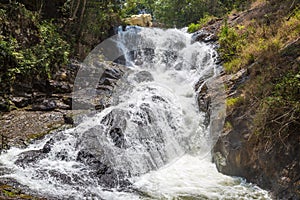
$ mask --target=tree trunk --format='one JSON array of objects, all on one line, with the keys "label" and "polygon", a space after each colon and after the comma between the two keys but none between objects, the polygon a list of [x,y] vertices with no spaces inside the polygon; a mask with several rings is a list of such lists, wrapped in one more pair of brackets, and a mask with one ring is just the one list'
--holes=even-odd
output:
[{"label": "tree trunk", "polygon": [[75,19],[76,16],[80,5],[80,0],[78,0],[77,3],[76,7],[72,15],[72,19]]}]

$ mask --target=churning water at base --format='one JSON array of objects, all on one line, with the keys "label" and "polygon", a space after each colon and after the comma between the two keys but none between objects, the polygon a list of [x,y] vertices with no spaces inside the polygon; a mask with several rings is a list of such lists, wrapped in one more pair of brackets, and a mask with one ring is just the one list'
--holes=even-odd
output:
[{"label": "churning water at base", "polygon": [[0,156],[0,160],[3,173],[1,179],[14,179],[26,189],[35,194],[57,199],[131,199],[270,199],[269,194],[263,190],[238,178],[229,177],[219,173],[211,160],[210,151],[218,135],[205,126],[205,114],[199,111],[197,94],[207,79],[216,75],[218,70],[215,62],[216,54],[212,48],[205,44],[191,42],[190,35],[178,30],[169,30],[132,28],[125,32],[121,32],[114,40],[115,48],[124,55],[120,60],[130,68],[119,81],[111,97],[111,106],[98,113],[83,119],[76,127],[63,131],[54,132],[41,141],[37,141],[25,149],[12,148]]}]

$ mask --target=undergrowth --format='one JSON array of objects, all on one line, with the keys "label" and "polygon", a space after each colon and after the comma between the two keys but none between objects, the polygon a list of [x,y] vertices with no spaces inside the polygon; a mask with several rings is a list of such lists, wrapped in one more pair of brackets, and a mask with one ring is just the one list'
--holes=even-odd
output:
[{"label": "undergrowth", "polygon": [[[250,72],[249,79],[239,90],[245,94],[245,101],[241,102],[247,110],[251,113],[253,120],[253,126],[252,130],[258,138],[270,140],[274,143],[279,142],[285,145],[287,139],[292,135],[297,134],[300,130],[300,38],[300,7],[296,7],[284,16],[278,14],[276,20],[267,14],[262,18],[255,18],[251,21],[232,26],[229,25],[225,22],[219,33],[219,52],[223,61],[224,69],[227,74],[233,74],[241,69],[246,68]],[[236,104],[236,99],[229,98],[227,101],[227,108],[234,109],[239,109]]]},{"label": "undergrowth", "polygon": [[198,21],[198,23],[194,24],[196,23],[191,23],[188,27],[188,32],[191,33],[195,32],[199,30],[213,20],[217,18],[216,17],[206,14],[205,16]]},{"label": "undergrowth", "polygon": [[0,18],[1,22],[0,31],[0,81],[2,92],[9,92],[12,85],[16,80],[47,79],[50,79],[52,74],[59,69],[59,68],[67,63],[69,52],[69,46],[61,37],[58,33],[54,24],[50,21],[41,21],[36,13],[26,10],[23,5],[17,3],[15,4],[11,4],[9,8],[4,10],[0,8]]},{"label": "undergrowth", "polygon": [[[285,45],[299,37],[300,29],[300,11],[297,7],[291,16],[287,21],[285,17],[273,24],[269,24],[267,14],[264,19],[260,19],[252,20],[247,26],[237,25],[233,27],[229,27],[226,21],[221,29],[219,36],[219,43],[220,45],[219,52],[224,62],[224,66],[227,73],[235,73],[240,69],[248,66],[261,58],[272,59]],[[263,24],[259,21],[263,20]]]}]

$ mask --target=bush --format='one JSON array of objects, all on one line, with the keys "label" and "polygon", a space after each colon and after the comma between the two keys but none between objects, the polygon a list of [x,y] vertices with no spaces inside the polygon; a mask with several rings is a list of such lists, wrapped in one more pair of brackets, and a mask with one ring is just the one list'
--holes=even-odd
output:
[{"label": "bush", "polygon": [[213,16],[211,16],[206,14],[203,18],[201,18],[197,24],[191,23],[188,27],[188,32],[191,33],[192,33],[197,31],[206,25],[207,25],[207,23],[216,18]]},{"label": "bush", "polygon": [[229,109],[230,108],[237,105],[238,104],[242,102],[244,98],[242,97],[234,97],[236,98],[232,97],[234,98],[227,98],[226,101],[226,105]]},{"label": "bush", "polygon": [[223,60],[223,61],[227,62],[233,60],[234,56],[237,55],[238,52],[243,45],[243,39],[237,32],[234,27],[228,27],[226,22],[225,25],[222,27],[220,32],[218,36],[219,36],[219,42],[220,46],[219,51]]},{"label": "bush", "polygon": [[69,45],[61,38],[52,22],[46,21],[39,22],[35,14],[25,9],[24,6],[17,4],[12,4],[10,9],[0,11],[1,19],[5,22],[2,26],[2,31],[0,35],[0,62],[1,66],[0,71],[0,81],[2,88],[1,89],[6,91],[12,86],[16,79],[32,81],[37,78],[42,79],[50,79],[52,74],[56,71],[68,61],[69,49]]},{"label": "bush", "polygon": [[191,33],[198,31],[200,28],[200,24],[196,24],[192,23],[188,26],[188,32]]}]

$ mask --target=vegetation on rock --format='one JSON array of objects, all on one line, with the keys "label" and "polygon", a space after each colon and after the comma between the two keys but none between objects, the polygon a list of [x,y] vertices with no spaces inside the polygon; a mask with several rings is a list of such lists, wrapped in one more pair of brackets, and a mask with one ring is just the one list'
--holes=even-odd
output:
[{"label": "vegetation on rock", "polygon": [[[270,132],[280,134],[285,130],[288,132],[289,127],[295,126],[300,120],[299,110],[300,94],[300,80],[299,51],[300,11],[297,6],[292,10],[286,12],[284,16],[277,14],[271,24],[269,15],[265,13],[264,18],[255,18],[249,22],[248,20],[242,24],[236,24],[231,27],[226,23],[221,29],[219,36],[219,41],[220,47],[219,51],[224,62],[224,66],[227,73],[234,73],[243,68],[248,68],[251,74],[250,80],[242,90],[246,97],[245,105],[252,105],[254,102],[257,106],[257,114],[255,117],[255,124],[257,132],[263,136],[269,135]],[[227,100],[231,102],[232,98]],[[280,123],[276,120],[280,119]],[[274,139],[278,137],[270,137]]]},{"label": "vegetation on rock", "polygon": [[[216,145],[215,152],[221,152],[226,158],[227,166],[218,166],[222,172],[232,175],[244,176],[249,180],[271,190],[276,197],[290,199],[299,198],[299,177],[298,173],[300,169],[299,163],[300,119],[300,37],[300,18],[299,1],[290,0],[283,2],[275,0],[256,1],[248,11],[235,14],[235,21],[225,21],[219,33],[219,52],[224,63],[225,72],[229,76],[239,73],[243,74],[239,80],[227,84],[228,93],[234,95],[227,99],[227,114],[224,131],[226,135],[222,136]],[[234,101],[242,95],[244,101]],[[231,141],[225,148],[224,141]]]}]

